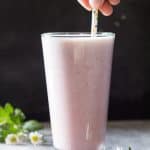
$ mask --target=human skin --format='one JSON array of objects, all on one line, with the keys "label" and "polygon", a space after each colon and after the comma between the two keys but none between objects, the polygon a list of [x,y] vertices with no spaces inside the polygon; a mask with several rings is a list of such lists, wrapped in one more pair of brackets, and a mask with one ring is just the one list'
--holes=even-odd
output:
[{"label": "human skin", "polygon": [[120,0],[77,0],[81,5],[82,6],[86,9],[86,10],[91,11],[92,8],[97,9],[105,16],[110,16],[113,12],[113,6],[115,6],[119,4],[120,2]]}]

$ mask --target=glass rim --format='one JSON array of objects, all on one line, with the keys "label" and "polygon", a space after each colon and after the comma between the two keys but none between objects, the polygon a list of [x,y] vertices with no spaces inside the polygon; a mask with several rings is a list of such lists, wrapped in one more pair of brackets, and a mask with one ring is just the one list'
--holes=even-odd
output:
[{"label": "glass rim", "polygon": [[[41,37],[47,36],[50,37],[91,37],[91,33],[89,32],[48,32],[47,33],[43,33],[42,32]],[[93,37],[114,37],[115,35],[115,33],[111,32],[99,32]]]}]

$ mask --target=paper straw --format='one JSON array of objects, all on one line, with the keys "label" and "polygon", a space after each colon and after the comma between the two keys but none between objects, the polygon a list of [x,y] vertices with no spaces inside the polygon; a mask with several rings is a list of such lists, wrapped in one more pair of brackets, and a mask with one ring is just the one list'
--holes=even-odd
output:
[{"label": "paper straw", "polygon": [[92,9],[92,16],[91,29],[91,34],[92,36],[96,36],[98,28],[98,10],[96,9]]}]

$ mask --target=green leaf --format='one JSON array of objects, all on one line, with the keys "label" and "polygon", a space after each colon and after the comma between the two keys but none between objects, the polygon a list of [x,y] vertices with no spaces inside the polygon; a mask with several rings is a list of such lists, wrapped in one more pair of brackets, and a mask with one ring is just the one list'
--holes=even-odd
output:
[{"label": "green leaf", "polygon": [[6,137],[9,133],[11,133],[9,130],[7,125],[4,125],[0,127],[0,142],[4,142]]},{"label": "green leaf", "polygon": [[23,130],[31,131],[35,131],[39,130],[43,128],[43,125],[39,122],[35,120],[31,120],[26,122],[25,122],[23,126]]},{"label": "green leaf", "polygon": [[4,133],[2,128],[0,128],[0,142],[4,142],[5,138]]},{"label": "green leaf", "polygon": [[25,115],[21,109],[16,108],[14,112],[15,116],[19,117],[21,121],[24,121],[26,119]]},{"label": "green leaf", "polygon": [[0,108],[0,117],[4,116],[2,115],[5,114],[5,111],[3,107],[1,105]]},{"label": "green leaf", "polygon": [[11,120],[8,112],[7,111],[6,112],[4,108],[0,106],[0,125],[2,125],[9,122],[10,124],[11,122]]},{"label": "green leaf", "polygon": [[5,112],[9,114],[13,114],[14,110],[13,106],[9,103],[6,103],[4,107]]}]

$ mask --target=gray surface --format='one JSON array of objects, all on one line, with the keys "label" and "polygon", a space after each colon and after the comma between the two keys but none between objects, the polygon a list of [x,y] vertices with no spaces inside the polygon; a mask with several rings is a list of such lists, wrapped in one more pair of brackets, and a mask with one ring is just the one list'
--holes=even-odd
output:
[{"label": "gray surface", "polygon": [[150,150],[150,121],[136,121],[132,122],[113,122],[109,123],[107,135],[106,140],[109,145],[119,145],[125,147],[131,146],[133,150]]},{"label": "gray surface", "polygon": [[[128,149],[128,145],[132,147],[132,150],[150,150],[150,121],[135,121],[129,122],[125,121],[121,121],[119,122],[109,122],[108,124],[108,128],[107,132],[106,141],[108,147],[117,147],[115,146],[123,147],[123,149],[111,148],[108,150],[124,150]],[[11,146],[3,144],[0,144],[0,150],[41,150],[53,150],[53,148],[51,146],[52,142],[51,141],[51,136],[50,129],[49,129],[46,124],[45,130],[41,131],[46,137],[47,142],[48,141],[45,145],[39,146],[27,145],[23,145]]]}]

